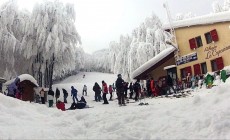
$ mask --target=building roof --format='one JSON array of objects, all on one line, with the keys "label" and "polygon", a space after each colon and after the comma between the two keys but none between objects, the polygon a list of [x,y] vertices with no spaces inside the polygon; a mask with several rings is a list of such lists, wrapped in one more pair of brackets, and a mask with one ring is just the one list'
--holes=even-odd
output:
[{"label": "building roof", "polygon": [[[230,11],[224,11],[226,12],[213,13],[206,15],[190,18],[182,20],[174,21],[173,20],[172,26],[175,28],[187,27],[199,25],[214,24],[214,23],[225,22],[230,21]],[[164,29],[168,29],[170,28],[170,24],[169,23],[165,23],[163,26]]]},{"label": "building roof", "polygon": [[[166,49],[162,51],[157,55],[151,59],[135,70],[132,74],[132,78],[135,79],[140,78],[138,77],[144,76],[142,75],[151,71],[157,67],[157,65],[163,64],[162,63],[162,59],[163,61],[165,57],[166,58],[170,56],[170,57],[173,56],[174,56],[174,52],[176,49],[177,48],[167,45],[169,47],[167,48]],[[167,58],[166,60],[168,60]]]},{"label": "building roof", "polygon": [[[21,80],[19,81],[21,82],[25,80],[31,81],[31,82],[37,86],[40,86],[36,83],[38,82],[34,79],[34,77],[28,74],[23,74],[17,77]],[[6,86],[7,86],[14,82],[16,78],[15,78],[13,79],[12,79],[8,81],[5,83],[3,84]]]}]

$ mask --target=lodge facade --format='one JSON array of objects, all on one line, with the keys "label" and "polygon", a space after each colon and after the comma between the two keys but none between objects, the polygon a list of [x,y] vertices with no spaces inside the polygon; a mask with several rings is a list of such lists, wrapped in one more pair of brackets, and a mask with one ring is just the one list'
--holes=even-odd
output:
[{"label": "lodge facade", "polygon": [[[216,72],[222,69],[226,66],[230,66],[230,12],[224,12],[226,13],[221,13],[199,17],[194,18],[183,21],[177,21],[172,24],[174,28],[176,43],[178,50],[174,50],[174,58],[167,55],[160,61],[165,63],[154,63],[147,68],[149,69],[143,69],[143,72],[136,73],[142,68],[145,64],[133,72],[133,78],[135,79],[139,78],[144,80],[148,78],[145,77],[153,77],[157,81],[159,77],[170,75],[173,79],[177,79],[181,80],[185,79],[188,73],[195,76],[209,72]],[[164,25],[164,29],[168,31],[171,29],[169,25]],[[168,69],[164,69],[167,65],[174,65],[177,67],[169,67]]]}]

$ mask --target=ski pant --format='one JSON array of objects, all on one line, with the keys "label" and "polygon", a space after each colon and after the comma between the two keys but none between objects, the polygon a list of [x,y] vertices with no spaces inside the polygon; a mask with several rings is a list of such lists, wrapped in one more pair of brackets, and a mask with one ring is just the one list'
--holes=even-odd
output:
[{"label": "ski pant", "polygon": [[127,98],[127,90],[124,90],[124,97]]},{"label": "ski pant", "polygon": [[104,104],[108,104],[108,99],[107,101],[106,93],[103,93],[103,96]]},{"label": "ski pant", "polygon": [[41,103],[44,104],[45,104],[45,98],[43,97],[41,97]]},{"label": "ski pant", "polygon": [[132,99],[133,93],[133,91],[131,91],[130,94],[130,99]]},{"label": "ski pant", "polygon": [[49,107],[52,107],[53,105],[53,100],[49,100]]},{"label": "ski pant", "polygon": [[67,103],[67,96],[64,96],[64,103]]},{"label": "ski pant", "polygon": [[117,89],[118,103],[119,104],[125,104],[124,97],[125,99],[124,91],[121,89]]},{"label": "ski pant", "polygon": [[83,96],[85,92],[85,96],[87,96],[87,90],[83,90]]},{"label": "ski pant", "polygon": [[76,96],[73,96],[72,98],[74,103],[75,103],[75,98],[78,103],[78,100]]},{"label": "ski pant", "polygon": [[135,97],[135,101],[137,101],[139,98],[139,91],[138,90],[134,92],[136,93]]},{"label": "ski pant", "polygon": [[96,103],[97,101],[101,102],[99,101],[101,100],[100,93],[95,93],[95,99]]},{"label": "ski pant", "polygon": [[112,91],[110,94],[110,100],[112,100]]}]

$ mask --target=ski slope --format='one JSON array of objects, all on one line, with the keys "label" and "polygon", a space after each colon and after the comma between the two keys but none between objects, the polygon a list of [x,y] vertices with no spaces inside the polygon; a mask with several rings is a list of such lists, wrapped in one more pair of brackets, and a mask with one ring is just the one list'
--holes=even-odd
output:
[{"label": "ski slope", "polygon": [[[150,104],[145,106],[139,106],[138,103],[131,103],[124,107],[120,107],[117,105],[117,101],[110,101],[108,105],[103,105],[102,102],[94,102],[94,94],[92,90],[92,87],[96,81],[100,86],[103,79],[108,85],[113,83],[116,79],[116,75],[103,73],[98,73],[94,72],[90,73],[85,72],[68,78],[54,85],[52,89],[59,88],[66,88],[69,93],[71,86],[75,86],[80,94],[85,83],[88,87],[88,95],[86,98],[89,106],[94,106],[93,108],[70,111],[62,111],[55,108],[48,108],[47,105],[35,104],[36,103],[25,102],[12,98],[0,94],[0,139],[132,139],[136,140],[143,139],[230,139],[230,81],[228,78],[227,83],[221,84],[210,89],[200,89],[193,92],[191,97],[183,98],[160,98],[146,99],[144,100]],[[67,108],[70,106],[72,100],[69,94]],[[60,100],[62,100],[62,90],[61,92],[61,96]],[[83,78],[83,74],[85,74],[85,78]]]}]

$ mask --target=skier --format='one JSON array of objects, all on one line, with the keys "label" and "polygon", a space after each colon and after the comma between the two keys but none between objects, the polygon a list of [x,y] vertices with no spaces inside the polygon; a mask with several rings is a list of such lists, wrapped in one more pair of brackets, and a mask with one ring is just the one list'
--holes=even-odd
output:
[{"label": "skier", "polygon": [[150,87],[152,95],[152,96],[157,97],[158,96],[156,91],[155,82],[153,78],[152,77],[150,83]]},{"label": "skier", "polygon": [[132,99],[133,93],[133,88],[132,81],[129,86],[130,94],[130,99]]},{"label": "skier", "polygon": [[64,103],[67,103],[68,92],[63,88],[62,88],[64,100]]},{"label": "skier", "polygon": [[113,93],[112,85],[109,85],[109,87],[110,99],[108,100],[112,101],[112,91]]},{"label": "skier", "polygon": [[128,85],[129,83],[128,82],[124,82],[124,97],[127,98]]},{"label": "skier", "polygon": [[77,89],[75,89],[72,85],[71,88],[71,94],[73,101],[74,102],[75,102],[75,98],[78,103],[77,92],[78,92]]},{"label": "skier", "polygon": [[121,107],[121,105],[125,105],[124,96],[124,83],[125,83],[123,79],[122,78],[121,74],[118,74],[118,77],[116,81],[116,90],[118,98],[118,103]]},{"label": "skier", "polygon": [[138,101],[140,92],[141,92],[141,87],[139,81],[140,83],[140,79],[136,79],[138,80],[134,83],[133,88],[136,95],[135,96],[135,101]]},{"label": "skier", "polygon": [[109,104],[107,98],[106,97],[107,92],[108,94],[108,89],[107,85],[103,80],[102,82],[102,90],[104,103],[102,104]]},{"label": "skier", "polygon": [[166,83],[167,81],[167,87],[166,96],[167,98],[168,94],[172,93],[171,92],[171,87],[176,95],[176,92],[173,86],[173,79],[169,76],[171,75],[168,75],[167,79]]},{"label": "skier", "polygon": [[96,81],[94,87],[93,85],[93,90],[95,93],[95,100],[96,102],[100,102],[101,98],[100,96],[101,92],[101,88],[97,82]]},{"label": "skier", "polygon": [[40,95],[42,104],[45,104],[45,92],[43,88],[42,88],[40,92]]},{"label": "skier", "polygon": [[55,95],[56,101],[57,104],[57,100],[60,96],[60,91],[57,87],[56,90]]},{"label": "skier", "polygon": [[48,92],[48,96],[47,96],[49,103],[49,107],[52,107],[53,106],[54,92],[51,87]]},{"label": "skier", "polygon": [[85,85],[84,84],[83,91],[82,95],[84,96],[84,92],[86,97],[87,95],[87,86]]}]

